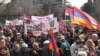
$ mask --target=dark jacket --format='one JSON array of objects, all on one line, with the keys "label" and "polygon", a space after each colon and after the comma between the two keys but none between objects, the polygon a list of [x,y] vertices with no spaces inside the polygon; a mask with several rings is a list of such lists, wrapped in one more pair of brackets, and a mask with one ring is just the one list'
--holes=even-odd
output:
[{"label": "dark jacket", "polygon": [[[39,49],[37,52],[36,50],[30,50],[29,54],[30,56],[43,56],[40,53],[42,53]],[[35,51],[35,52],[34,52]],[[35,53],[36,52],[36,53]]]},{"label": "dark jacket", "polygon": [[[40,49],[38,50],[30,50],[29,55],[32,56],[42,56],[42,50]],[[35,51],[35,52],[34,53],[34,51]]]},{"label": "dark jacket", "polygon": [[100,47],[97,46],[96,49],[97,56],[100,56]]},{"label": "dark jacket", "polygon": [[52,56],[52,51],[44,47],[43,47],[42,51],[42,55],[45,56]]},{"label": "dark jacket", "polygon": [[10,56],[22,56],[22,51],[16,52],[15,51],[14,49],[10,51]]},{"label": "dark jacket", "polygon": [[22,56],[30,56],[29,53],[30,49],[26,49],[22,50]]},{"label": "dark jacket", "polygon": [[6,42],[6,46],[7,46],[9,50],[11,50],[13,46],[13,43],[11,42],[7,43]]}]

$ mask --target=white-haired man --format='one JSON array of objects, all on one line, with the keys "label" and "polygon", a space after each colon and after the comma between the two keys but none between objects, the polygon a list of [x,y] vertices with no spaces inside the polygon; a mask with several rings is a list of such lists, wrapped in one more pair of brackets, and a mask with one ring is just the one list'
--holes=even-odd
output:
[{"label": "white-haired man", "polygon": [[45,41],[44,42],[44,46],[42,50],[43,54],[42,52],[43,56],[52,56],[52,52],[49,48],[50,42],[51,41],[47,40]]},{"label": "white-haired man", "polygon": [[92,33],[92,39],[96,47],[97,45],[98,47],[98,34],[94,33],[93,35]]}]

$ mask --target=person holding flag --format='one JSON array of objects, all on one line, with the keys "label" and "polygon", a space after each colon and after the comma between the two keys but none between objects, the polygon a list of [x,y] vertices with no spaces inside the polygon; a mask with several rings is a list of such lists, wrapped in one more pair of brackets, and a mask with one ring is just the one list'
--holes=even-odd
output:
[{"label": "person holding flag", "polygon": [[50,41],[50,46],[49,47],[51,51],[52,49],[52,56],[60,56],[60,50],[57,45],[56,42],[56,40],[54,34],[53,29],[50,29],[51,36]]}]

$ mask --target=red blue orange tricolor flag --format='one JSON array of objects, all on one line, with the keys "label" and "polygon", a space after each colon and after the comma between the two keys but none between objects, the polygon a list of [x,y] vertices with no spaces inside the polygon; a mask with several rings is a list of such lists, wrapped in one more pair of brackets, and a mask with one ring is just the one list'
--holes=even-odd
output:
[{"label": "red blue orange tricolor flag", "polygon": [[100,29],[99,23],[95,20],[97,19],[95,19],[85,12],[81,10],[76,7],[73,7],[73,10],[69,8],[66,9],[69,11],[71,23],[76,24],[87,27],[87,28],[92,29]]},{"label": "red blue orange tricolor flag", "polygon": [[65,30],[66,22],[61,18],[60,17],[59,24],[60,28],[63,33]]},{"label": "red blue orange tricolor flag", "polygon": [[65,16],[69,16],[68,9],[67,11],[67,6],[65,6]]},{"label": "red blue orange tricolor flag", "polygon": [[23,19],[26,21],[30,21],[31,20],[31,16],[28,15],[24,13],[23,15]]},{"label": "red blue orange tricolor flag", "polygon": [[51,51],[52,49],[52,56],[60,56],[59,48],[57,46],[55,37],[53,31],[53,29],[50,29],[51,36],[50,43],[51,41],[50,46]]}]

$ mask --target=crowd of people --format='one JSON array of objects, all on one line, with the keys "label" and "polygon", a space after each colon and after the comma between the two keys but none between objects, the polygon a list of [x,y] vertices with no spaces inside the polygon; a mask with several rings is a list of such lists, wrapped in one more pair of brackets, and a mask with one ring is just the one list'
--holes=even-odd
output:
[{"label": "crowd of people", "polygon": [[[48,30],[48,34],[47,34],[43,32],[42,31],[41,36],[35,37],[37,36],[33,36],[35,35],[31,33],[33,32],[29,31],[28,30],[27,34],[28,35],[24,34],[24,28],[21,26],[14,27],[0,26],[0,56],[52,56],[52,52],[49,47],[50,43],[50,40],[49,40],[51,37],[51,35],[49,31]],[[56,41],[56,43],[59,49],[60,55],[61,56],[100,56],[100,31],[93,30],[89,30],[85,28],[81,28],[81,29],[78,27],[75,28],[74,32],[72,31],[74,30],[67,27],[65,31],[61,32],[62,31],[54,33]]]}]

